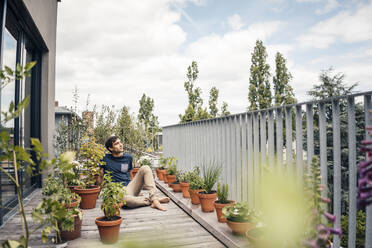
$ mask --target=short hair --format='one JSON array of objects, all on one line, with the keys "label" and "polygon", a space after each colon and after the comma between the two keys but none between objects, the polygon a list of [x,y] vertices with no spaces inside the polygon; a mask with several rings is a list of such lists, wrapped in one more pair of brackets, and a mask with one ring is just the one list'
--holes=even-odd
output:
[{"label": "short hair", "polygon": [[114,135],[114,136],[109,137],[107,141],[105,142],[105,146],[107,149],[107,150],[111,152],[109,148],[110,148],[112,147],[114,142],[118,139],[119,139],[119,137]]}]

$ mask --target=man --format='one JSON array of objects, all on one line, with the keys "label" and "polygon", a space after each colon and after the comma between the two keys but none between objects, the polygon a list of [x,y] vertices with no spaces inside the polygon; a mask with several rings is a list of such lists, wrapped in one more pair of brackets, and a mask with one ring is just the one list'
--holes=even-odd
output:
[{"label": "man", "polygon": [[[156,187],[151,168],[146,165],[141,167],[133,179],[134,180],[130,180],[129,172],[132,168],[132,155],[123,153],[123,145],[120,139],[116,136],[112,136],[106,141],[105,146],[110,152],[103,159],[106,163],[101,169],[98,181],[99,185],[101,185],[103,174],[109,171],[114,182],[119,182],[126,186],[126,194],[125,199],[127,207],[133,208],[152,205],[151,207],[164,211],[168,209],[160,203],[166,203],[170,201],[168,197],[159,198],[157,195],[158,191]],[[149,197],[142,196],[139,191],[143,188],[149,191]]]}]

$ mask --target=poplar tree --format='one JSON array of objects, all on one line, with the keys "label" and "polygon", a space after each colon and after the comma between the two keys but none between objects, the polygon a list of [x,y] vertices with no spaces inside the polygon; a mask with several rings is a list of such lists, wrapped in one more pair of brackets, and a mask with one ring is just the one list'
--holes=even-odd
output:
[{"label": "poplar tree", "polygon": [[210,91],[209,103],[209,107],[210,113],[209,111],[210,117],[214,118],[216,117],[218,112],[217,103],[219,94],[219,90],[215,87],[212,87]]},{"label": "poplar tree", "polygon": [[275,101],[275,105],[278,106],[290,104],[292,104],[296,102],[294,95],[293,89],[289,84],[292,78],[291,74],[288,70],[286,66],[286,61],[284,57],[283,57],[281,53],[277,52],[276,55],[275,59],[276,65],[275,74],[273,78],[273,82]]},{"label": "poplar tree", "polygon": [[252,64],[250,70],[249,88],[249,92],[248,97],[249,105],[248,110],[264,109],[271,106],[272,98],[269,79],[270,77],[270,66],[266,63],[267,55],[266,49],[263,44],[261,40],[257,40],[256,45],[252,54],[251,60]]},{"label": "poplar tree", "polygon": [[226,116],[232,114],[228,111],[227,107],[228,109],[228,104],[225,102],[223,102],[221,109],[221,115],[220,115],[221,117]]}]

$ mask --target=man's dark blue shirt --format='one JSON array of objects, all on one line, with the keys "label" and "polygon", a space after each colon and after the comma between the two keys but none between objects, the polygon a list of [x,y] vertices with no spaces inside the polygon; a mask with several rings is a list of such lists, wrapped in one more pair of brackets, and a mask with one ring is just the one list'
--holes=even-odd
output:
[{"label": "man's dark blue shirt", "polygon": [[119,157],[115,157],[110,154],[106,154],[102,161],[106,162],[107,163],[101,167],[104,169],[104,173],[107,173],[107,171],[111,171],[111,176],[113,181],[122,183],[126,187],[130,181],[130,177],[129,172],[132,168],[132,165],[133,157],[129,154],[124,153],[123,156]]}]

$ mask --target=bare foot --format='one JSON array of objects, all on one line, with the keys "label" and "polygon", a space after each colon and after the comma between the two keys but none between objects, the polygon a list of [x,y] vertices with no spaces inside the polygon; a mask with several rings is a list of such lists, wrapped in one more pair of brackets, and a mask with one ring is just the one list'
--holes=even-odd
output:
[{"label": "bare foot", "polygon": [[153,200],[151,207],[154,208],[158,209],[162,211],[167,211],[167,208],[162,205],[161,204],[159,201],[160,200]]},{"label": "bare foot", "polygon": [[158,199],[160,203],[168,203],[170,201],[169,197],[162,197],[164,198],[160,198]]}]

